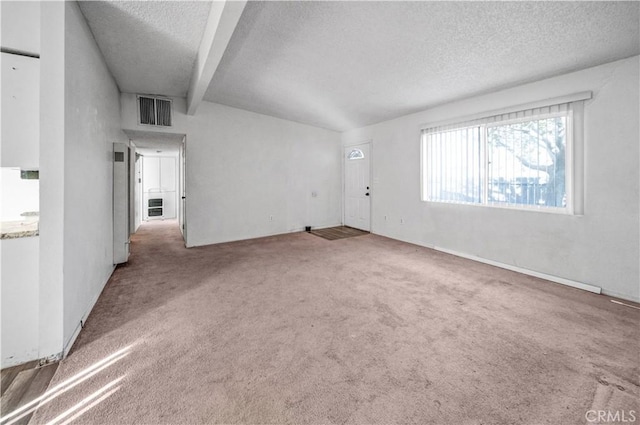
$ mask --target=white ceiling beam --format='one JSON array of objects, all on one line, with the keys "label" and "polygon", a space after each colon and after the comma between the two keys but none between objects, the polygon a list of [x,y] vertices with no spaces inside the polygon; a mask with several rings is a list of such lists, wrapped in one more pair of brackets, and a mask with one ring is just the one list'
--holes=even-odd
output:
[{"label": "white ceiling beam", "polygon": [[246,5],[247,0],[228,0],[224,1],[213,1],[208,19],[195,62],[187,98],[187,114],[193,115],[202,101],[208,87],[219,64]]}]

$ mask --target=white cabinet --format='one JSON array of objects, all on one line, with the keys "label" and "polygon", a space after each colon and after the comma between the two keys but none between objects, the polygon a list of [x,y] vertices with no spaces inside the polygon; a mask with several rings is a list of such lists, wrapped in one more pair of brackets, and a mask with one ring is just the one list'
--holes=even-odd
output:
[{"label": "white cabinet", "polygon": [[150,192],[159,192],[161,187],[160,178],[160,158],[156,157],[151,157],[143,156],[143,192],[147,193]]},{"label": "white cabinet", "polygon": [[176,158],[170,157],[161,157],[160,160],[160,186],[162,191],[171,192],[176,192],[176,180],[177,176],[176,169]]}]

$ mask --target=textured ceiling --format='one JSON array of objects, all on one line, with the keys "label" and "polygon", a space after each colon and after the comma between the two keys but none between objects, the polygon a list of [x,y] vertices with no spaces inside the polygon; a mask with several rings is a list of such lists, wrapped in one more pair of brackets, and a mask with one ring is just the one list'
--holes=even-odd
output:
[{"label": "textured ceiling", "polygon": [[109,68],[122,92],[153,94],[184,97],[187,92],[194,62],[208,17],[210,6],[210,2],[187,1],[183,2],[169,1],[80,1],[80,7],[104,56]]},{"label": "textured ceiling", "polygon": [[634,2],[263,2],[249,2],[205,96],[205,100],[330,129],[343,130],[379,122],[449,101],[552,76],[639,54],[639,4]]}]

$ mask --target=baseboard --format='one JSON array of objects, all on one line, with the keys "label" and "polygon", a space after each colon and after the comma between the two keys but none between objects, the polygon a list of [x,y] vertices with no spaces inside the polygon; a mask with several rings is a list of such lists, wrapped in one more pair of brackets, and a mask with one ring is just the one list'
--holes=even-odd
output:
[{"label": "baseboard", "polygon": [[635,297],[606,290],[602,289],[602,295],[616,298],[640,304],[640,297]]},{"label": "baseboard", "polygon": [[63,359],[64,355],[63,354],[65,353],[61,352],[56,354],[55,354],[45,357],[39,359],[39,365],[41,366],[57,362]]},{"label": "baseboard", "polygon": [[494,261],[444,248],[433,246],[432,249],[449,254],[487,264],[501,268],[536,277],[575,288],[598,294],[602,294],[602,289],[599,287],[543,273]]}]

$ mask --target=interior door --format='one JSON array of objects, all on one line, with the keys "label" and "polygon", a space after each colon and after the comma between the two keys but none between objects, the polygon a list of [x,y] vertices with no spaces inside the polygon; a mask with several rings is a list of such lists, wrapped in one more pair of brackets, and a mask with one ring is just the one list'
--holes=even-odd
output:
[{"label": "interior door", "polygon": [[346,147],[344,150],[344,171],[345,193],[344,215],[345,225],[370,232],[370,201],[371,197],[370,184],[370,143],[365,143],[359,145]]}]

